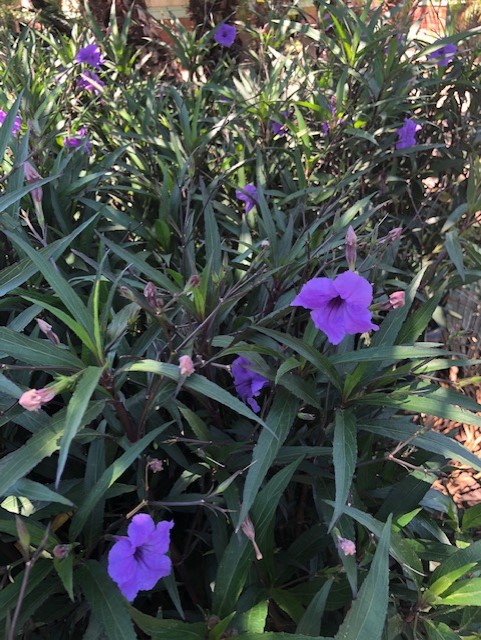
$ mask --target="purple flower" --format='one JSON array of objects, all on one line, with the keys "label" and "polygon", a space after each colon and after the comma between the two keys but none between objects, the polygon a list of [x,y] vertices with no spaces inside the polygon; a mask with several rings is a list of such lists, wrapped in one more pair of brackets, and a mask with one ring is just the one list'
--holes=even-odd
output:
[{"label": "purple flower", "polygon": [[85,152],[90,154],[91,147],[91,143],[87,139],[87,130],[85,127],[81,127],[78,131],[76,135],[71,137],[67,136],[63,139],[64,146],[69,149],[76,149],[80,147],[85,143]]},{"label": "purple flower", "polygon": [[91,66],[95,68],[99,67],[102,62],[100,48],[95,44],[90,44],[80,49],[77,53],[75,59],[75,63],[84,63]]},{"label": "purple flower", "polygon": [[435,62],[439,66],[444,67],[449,65],[453,60],[456,53],[458,49],[456,45],[452,43],[450,43],[437,49],[428,55],[428,59]]},{"label": "purple flower", "polygon": [[249,405],[254,412],[258,413],[260,410],[260,406],[254,398],[259,396],[260,392],[270,381],[260,374],[251,370],[252,362],[241,356],[234,360],[231,366],[231,372],[234,379],[234,384],[236,391],[242,400]]},{"label": "purple flower", "polygon": [[258,192],[256,187],[252,184],[248,184],[243,187],[236,190],[236,198],[246,203],[245,212],[248,213],[253,207],[257,205],[258,201]]},{"label": "purple flower", "polygon": [[313,278],[306,283],[290,306],[300,306],[311,310],[311,317],[315,326],[326,334],[329,342],[335,345],[339,344],[346,334],[352,335],[378,329],[371,321],[371,312],[368,307],[372,303],[373,293],[372,285],[364,278],[355,272],[348,271],[339,275],[333,280],[326,278]]},{"label": "purple flower", "polygon": [[232,46],[237,34],[237,30],[235,26],[223,23],[216,28],[214,35],[214,40],[219,44],[224,47],[228,47]]},{"label": "purple flower", "polygon": [[139,591],[152,589],[160,578],[167,576],[171,573],[171,560],[165,555],[168,550],[170,542],[170,529],[174,526],[174,522],[162,521],[155,525],[150,515],[146,514],[137,514],[132,519],[127,531],[128,536],[116,536],[117,540],[108,554],[108,573],[112,580],[117,583],[120,590],[129,601],[133,601]]},{"label": "purple flower", "polygon": [[416,145],[416,140],[415,135],[417,131],[421,130],[421,125],[417,124],[410,118],[406,118],[402,127],[397,130],[398,140],[396,143],[396,149],[398,150],[410,147]]},{"label": "purple flower", "polygon": [[[14,134],[18,133],[21,127],[21,120],[19,116],[17,114],[14,119],[14,123],[12,128],[11,133]],[[7,113],[3,110],[0,109],[0,125],[4,125],[3,124],[7,116]]]},{"label": "purple flower", "polygon": [[77,82],[78,89],[89,91],[93,91],[98,96],[101,92],[102,88],[105,84],[99,77],[96,73],[86,70],[80,74],[80,77]]},{"label": "purple flower", "polygon": [[[286,135],[287,131],[287,127],[283,124],[282,123],[277,121],[278,120],[271,120],[270,123],[270,127],[272,131],[275,135],[283,136]],[[288,118],[289,112],[287,111],[283,111],[279,113],[284,119]]]}]

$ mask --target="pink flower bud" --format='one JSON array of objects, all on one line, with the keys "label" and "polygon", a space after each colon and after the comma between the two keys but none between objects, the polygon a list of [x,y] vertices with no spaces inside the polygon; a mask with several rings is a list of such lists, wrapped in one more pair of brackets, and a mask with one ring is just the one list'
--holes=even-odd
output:
[{"label": "pink flower bud", "polygon": [[36,319],[38,325],[41,332],[55,345],[59,345],[60,341],[59,337],[52,330],[52,326],[44,320],[40,319]]},{"label": "pink flower bud", "polygon": [[192,375],[195,371],[193,362],[189,355],[183,355],[179,357],[179,368],[180,374],[184,376],[188,376]]},{"label": "pink flower bud", "polygon": [[355,232],[352,226],[349,226],[348,230],[345,237],[345,244],[346,260],[348,264],[349,269],[353,271],[355,270],[355,266],[357,255],[357,250],[356,246],[357,242],[357,237]]},{"label": "pink flower bud", "polygon": [[157,289],[152,282],[148,282],[144,289],[143,293],[145,298],[150,306],[155,309],[161,308],[163,304],[162,298],[157,295]]},{"label": "pink flower bud", "polygon": [[356,547],[354,542],[348,539],[339,536],[338,541],[339,547],[346,556],[355,555],[356,553]]},{"label": "pink flower bud", "polygon": [[392,309],[397,309],[402,308],[405,304],[405,292],[403,291],[397,291],[389,295],[389,301],[391,305]]},{"label": "pink flower bud", "polygon": [[164,467],[162,461],[156,458],[154,458],[149,461],[147,465],[148,467],[152,472],[153,473],[157,473],[162,471]]},{"label": "pink flower bud", "polygon": [[385,311],[390,310],[394,310],[402,308],[405,304],[405,291],[397,291],[389,295],[389,300],[382,304],[380,308]]},{"label": "pink flower bud", "polygon": [[31,389],[22,394],[18,401],[21,406],[28,411],[39,411],[42,405],[52,400],[56,395],[55,391],[49,388],[44,388],[39,390]]},{"label": "pink flower bud", "polygon": [[53,554],[55,558],[62,559],[68,556],[69,554],[69,545],[59,544],[53,548]]}]

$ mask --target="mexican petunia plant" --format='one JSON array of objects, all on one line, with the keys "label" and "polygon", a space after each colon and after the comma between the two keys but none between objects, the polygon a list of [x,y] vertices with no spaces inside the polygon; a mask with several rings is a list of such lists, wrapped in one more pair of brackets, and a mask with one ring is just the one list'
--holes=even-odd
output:
[{"label": "mexican petunia plant", "polygon": [[[30,18],[13,30],[0,25],[0,157],[0,315],[0,496],[0,618],[7,640],[19,637],[46,638],[241,640],[466,640],[479,636],[480,511],[476,496],[452,495],[453,482],[466,467],[473,482],[481,469],[478,454],[455,437],[457,429],[476,443],[481,409],[477,401],[476,315],[452,310],[453,299],[478,299],[481,173],[475,145],[481,127],[478,30],[460,31],[432,42],[409,7],[348,6],[337,0],[308,13],[294,3],[288,12],[260,2],[257,18],[238,13],[204,31],[174,23],[158,27],[136,5],[123,24],[114,4],[108,29],[86,19],[41,28]],[[156,42],[165,27],[169,42]],[[457,312],[462,327],[452,329]]]}]

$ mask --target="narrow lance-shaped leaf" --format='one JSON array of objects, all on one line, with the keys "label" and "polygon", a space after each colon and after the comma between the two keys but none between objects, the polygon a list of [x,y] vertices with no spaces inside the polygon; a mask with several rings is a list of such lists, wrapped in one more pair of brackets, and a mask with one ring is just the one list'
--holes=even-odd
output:
[{"label": "narrow lance-shaped leaf", "polygon": [[344,506],[347,501],[354,472],[357,459],[357,442],[356,423],[353,414],[347,411],[341,410],[336,410],[333,450],[333,458],[335,477],[335,486],[336,490],[334,510],[329,527],[329,531],[331,530],[338,518],[342,515]]}]

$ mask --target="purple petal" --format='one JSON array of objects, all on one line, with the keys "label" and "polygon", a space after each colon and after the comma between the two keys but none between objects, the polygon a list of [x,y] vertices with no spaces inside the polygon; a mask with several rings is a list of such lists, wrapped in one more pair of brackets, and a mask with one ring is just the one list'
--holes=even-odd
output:
[{"label": "purple petal", "polygon": [[159,556],[159,554],[164,554],[168,551],[170,544],[170,531],[174,525],[174,523],[169,521],[162,521],[157,524],[156,528],[142,547],[142,551],[145,553],[151,553],[152,555]]},{"label": "purple petal", "polygon": [[155,530],[155,525],[150,515],[146,514],[137,514],[132,519],[127,531],[128,532],[128,536],[132,545],[137,548],[148,542]]},{"label": "purple petal", "polygon": [[333,283],[338,295],[350,305],[359,305],[365,307],[369,306],[372,302],[373,294],[373,289],[371,284],[364,278],[358,274],[350,271],[346,271],[336,277]]},{"label": "purple petal", "polygon": [[131,544],[128,538],[120,538],[112,547],[108,555],[108,573],[112,580],[119,584],[131,579],[135,575],[136,569],[136,562],[134,557],[135,549]]},{"label": "purple petal", "polygon": [[307,309],[318,309],[326,305],[331,300],[339,295],[333,281],[328,278],[313,278],[304,284],[300,292],[292,302],[290,306],[301,306]]},{"label": "purple petal", "polygon": [[345,325],[346,333],[350,334],[363,333],[372,330],[377,330],[380,328],[371,322],[371,314],[370,310],[365,308],[354,305],[346,305],[345,310]]},{"label": "purple petal", "polygon": [[135,584],[138,590],[151,590],[159,580],[164,577],[170,575],[172,568],[172,564],[170,558],[165,555],[160,555],[155,558],[155,566],[152,565],[153,556],[149,556],[148,561],[138,563],[137,567],[137,571],[135,579]]},{"label": "purple petal", "polygon": [[344,309],[345,303],[339,304],[328,304],[316,309],[311,312],[311,317],[315,326],[325,333],[330,343],[336,345],[340,343],[346,334],[346,330],[344,324]]}]

